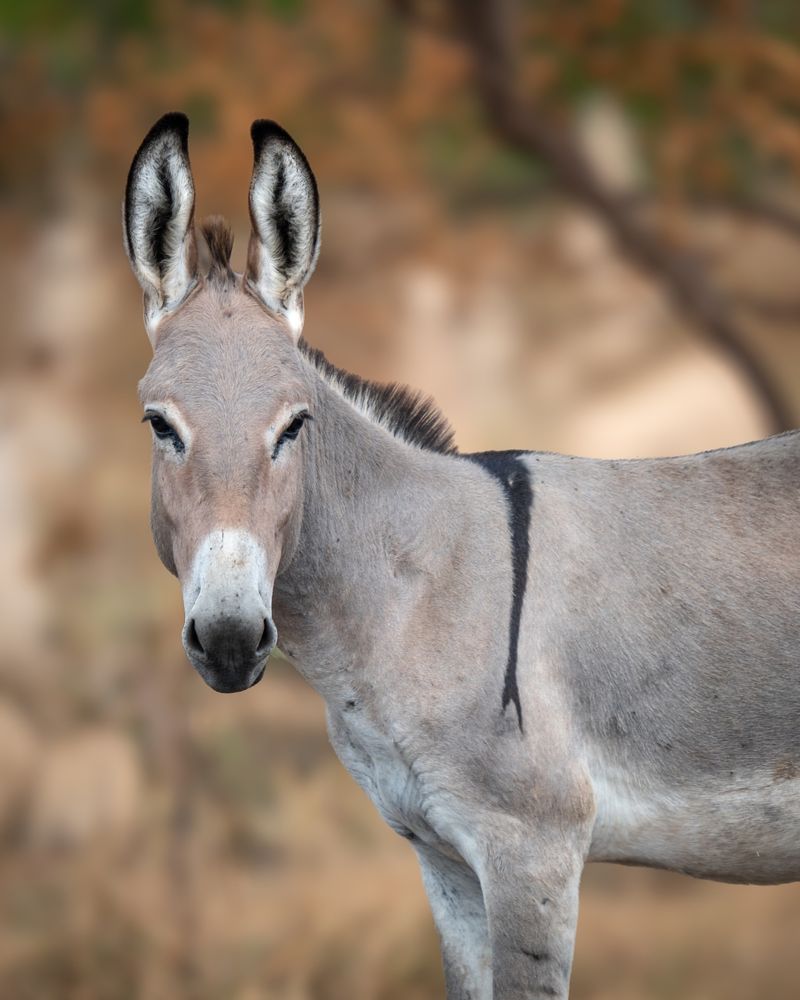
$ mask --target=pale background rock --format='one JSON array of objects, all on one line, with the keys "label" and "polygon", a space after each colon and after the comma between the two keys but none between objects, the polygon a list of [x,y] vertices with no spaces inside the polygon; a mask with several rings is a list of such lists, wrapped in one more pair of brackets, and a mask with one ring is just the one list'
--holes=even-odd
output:
[{"label": "pale background rock", "polygon": [[99,728],[84,731],[53,744],[45,755],[34,791],[30,819],[31,843],[43,848],[75,848],[87,846],[96,841],[112,840],[125,843],[135,831],[142,806],[142,778],[140,764],[131,741],[118,732]]},{"label": "pale background rock", "polygon": [[26,798],[39,756],[38,740],[32,725],[18,707],[6,699],[0,699],[0,833],[12,826],[19,817],[21,808]]}]

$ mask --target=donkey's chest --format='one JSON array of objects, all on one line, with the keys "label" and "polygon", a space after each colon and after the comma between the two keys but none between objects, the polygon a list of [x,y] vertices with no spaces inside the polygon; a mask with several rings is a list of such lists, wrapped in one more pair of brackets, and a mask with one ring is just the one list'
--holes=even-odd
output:
[{"label": "donkey's chest", "polygon": [[339,758],[353,777],[369,796],[384,820],[396,833],[409,839],[417,839],[441,849],[449,848],[437,830],[432,815],[442,803],[437,796],[422,760],[404,740],[394,738],[363,717],[339,714],[328,710],[328,725],[331,742]]}]

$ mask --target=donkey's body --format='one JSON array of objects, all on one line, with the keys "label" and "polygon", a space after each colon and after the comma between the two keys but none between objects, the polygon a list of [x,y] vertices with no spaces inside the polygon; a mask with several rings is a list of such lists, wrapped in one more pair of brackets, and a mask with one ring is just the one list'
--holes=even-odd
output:
[{"label": "donkey's body", "polygon": [[[798,612],[800,588],[800,432],[689,458],[607,463],[538,453],[457,454],[436,411],[410,396],[369,386],[337,371],[299,342],[303,284],[315,256],[315,191],[298,223],[283,196],[302,197],[307,166],[283,132],[262,124],[255,129],[256,169],[250,201],[255,230],[243,281],[227,269],[226,240],[212,229],[209,240],[216,262],[207,278],[198,277],[187,205],[166,211],[189,177],[180,119],[154,128],[133,164],[127,229],[148,232],[148,215],[175,223],[151,245],[133,231],[128,251],[144,287],[155,358],[140,389],[156,434],[153,523],[158,552],[183,583],[187,614],[184,639],[189,656],[209,683],[221,690],[241,690],[259,679],[278,626],[280,647],[326,700],[331,740],[341,759],[393,828],[415,847],[441,936],[450,998],[566,997],[582,867],[588,859],[656,865],[726,880],[772,882],[800,879],[800,716]],[[159,184],[173,170],[181,183]]]},{"label": "donkey's body", "polygon": [[[331,741],[344,764],[371,797],[387,822],[417,847],[454,980],[475,981],[489,996],[490,941],[482,885],[499,878],[500,912],[516,911],[510,931],[518,953],[569,955],[577,878],[585,859],[652,865],[730,881],[776,882],[800,879],[800,694],[798,656],[800,433],[688,458],[610,463],[535,453],[522,456],[533,495],[527,587],[522,612],[517,671],[523,726],[510,702],[503,708],[513,565],[506,497],[496,480],[468,457],[433,455],[387,439],[340,406],[337,418],[320,421],[306,481],[335,482],[335,467],[355,463],[363,470],[352,498],[324,496],[306,512],[296,563],[277,578],[273,604],[283,646],[327,701]],[[565,910],[545,929],[530,925],[542,897]],[[571,873],[560,893],[550,866]],[[542,959],[527,960],[537,975]]]},{"label": "donkey's body", "polygon": [[[424,841],[438,832],[425,824],[426,780],[437,781],[431,809],[440,797],[462,803],[465,839],[480,812],[512,801],[515,814],[570,784],[591,816],[587,858],[649,864],[731,881],[774,882],[800,879],[800,687],[798,675],[798,598],[800,594],[800,432],[687,458],[613,462],[528,453],[522,457],[533,487],[529,574],[522,615],[518,675],[523,727],[511,704],[501,708],[510,617],[512,557],[501,488],[467,457],[412,455],[420,467],[393,483],[399,465],[377,441],[376,478],[352,505],[354,520],[320,514],[306,519],[298,552],[325,552],[331,590],[355,574],[352,607],[337,600],[331,641],[318,611],[330,602],[314,590],[304,610],[300,578],[316,560],[304,557],[277,580],[273,604],[283,644],[326,698],[334,746],[395,827]],[[370,444],[352,426],[346,431],[364,462]],[[337,534],[340,550],[324,548],[319,525]],[[372,510],[374,495],[393,496],[393,509]],[[330,470],[312,469],[309,481],[329,481]],[[320,460],[333,454],[320,431]],[[299,613],[311,626],[295,624]]]}]

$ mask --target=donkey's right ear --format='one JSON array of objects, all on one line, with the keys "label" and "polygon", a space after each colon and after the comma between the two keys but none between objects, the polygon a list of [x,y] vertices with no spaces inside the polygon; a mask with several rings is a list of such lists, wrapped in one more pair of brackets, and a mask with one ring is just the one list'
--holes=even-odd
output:
[{"label": "donkey's right ear", "polygon": [[145,319],[148,335],[154,344],[159,323],[182,302],[197,282],[197,248],[193,222],[195,195],[188,154],[188,118],[180,112],[165,114],[151,129],[134,157],[127,180],[123,216],[125,247],[134,272],[144,291]]}]

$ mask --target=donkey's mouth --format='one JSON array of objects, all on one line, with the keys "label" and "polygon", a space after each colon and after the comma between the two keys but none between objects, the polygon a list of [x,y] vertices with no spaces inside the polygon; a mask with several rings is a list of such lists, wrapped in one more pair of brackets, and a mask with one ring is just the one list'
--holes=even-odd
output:
[{"label": "donkey's mouth", "polygon": [[226,694],[242,692],[251,688],[261,681],[265,673],[267,662],[266,660],[250,670],[244,670],[216,669],[212,664],[196,662],[194,658],[190,658],[192,664],[200,676],[211,689],[217,692]]}]

